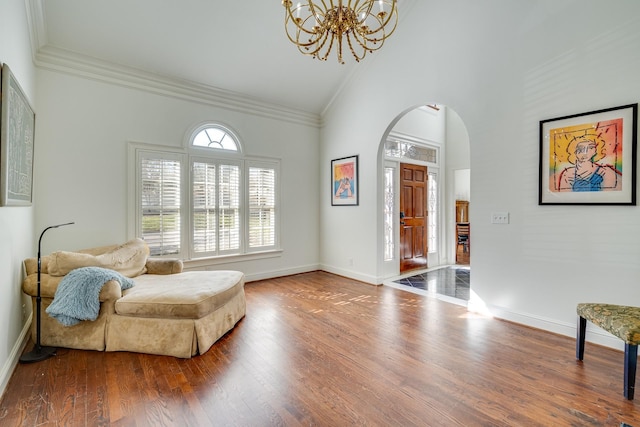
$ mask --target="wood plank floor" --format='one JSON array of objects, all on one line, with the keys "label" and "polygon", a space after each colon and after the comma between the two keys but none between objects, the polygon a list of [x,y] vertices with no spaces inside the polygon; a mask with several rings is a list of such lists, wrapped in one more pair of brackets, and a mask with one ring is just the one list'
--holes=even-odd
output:
[{"label": "wood plank floor", "polygon": [[622,395],[623,353],[587,343],[584,363],[576,362],[574,339],[468,313],[463,307],[388,287],[376,287],[326,273],[316,272],[246,284],[247,316],[204,355],[188,359],[128,353],[108,353],[60,349],[57,357],[34,364],[17,366],[0,406],[0,426],[364,426],[619,426],[623,422],[640,427],[640,401],[627,401]]}]

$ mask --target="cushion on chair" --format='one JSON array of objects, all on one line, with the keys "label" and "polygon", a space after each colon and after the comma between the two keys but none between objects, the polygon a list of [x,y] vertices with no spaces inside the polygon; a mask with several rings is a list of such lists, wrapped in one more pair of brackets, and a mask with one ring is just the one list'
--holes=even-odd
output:
[{"label": "cushion on chair", "polygon": [[590,321],[601,328],[623,340],[628,344],[633,345],[640,344],[640,307],[593,303],[580,303],[577,307],[577,311],[578,315]]},{"label": "cushion on chair", "polygon": [[94,255],[87,253],[60,251],[54,252],[49,256],[48,271],[49,275],[54,276],[63,276],[67,274],[72,270],[83,267],[101,267],[111,269],[116,271],[127,277],[132,278],[140,275],[146,272],[146,262],[149,255],[149,249],[147,244],[141,239],[137,238],[118,246],[107,252],[99,255]]},{"label": "cushion on chair", "polygon": [[168,318],[199,319],[211,313],[224,305],[238,294],[244,292],[244,274],[237,271],[192,271],[181,273],[177,275],[153,275],[147,274],[134,278],[135,286],[123,292],[123,297],[118,300],[115,305],[115,310],[118,315],[153,318]]}]

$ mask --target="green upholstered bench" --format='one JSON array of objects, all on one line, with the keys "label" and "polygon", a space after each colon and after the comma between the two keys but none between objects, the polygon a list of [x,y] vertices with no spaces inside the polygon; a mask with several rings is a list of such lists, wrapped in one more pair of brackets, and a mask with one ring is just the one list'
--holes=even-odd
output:
[{"label": "green upholstered bench", "polygon": [[624,377],[624,396],[629,400],[633,400],[634,396],[635,381],[637,364],[637,347],[640,342],[640,307],[625,306],[608,304],[588,303],[579,303],[576,310],[579,316],[576,346],[576,358],[582,361],[584,356],[586,321],[588,320],[608,332],[621,339],[625,342]]}]

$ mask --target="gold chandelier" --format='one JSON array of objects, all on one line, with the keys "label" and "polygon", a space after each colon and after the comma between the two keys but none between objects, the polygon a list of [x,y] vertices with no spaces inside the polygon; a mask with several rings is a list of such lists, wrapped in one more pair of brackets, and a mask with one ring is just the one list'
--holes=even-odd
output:
[{"label": "gold chandelier", "polygon": [[326,61],[335,43],[337,46],[338,62],[344,64],[343,57],[343,49],[345,42],[349,50],[357,62],[364,58],[367,52],[371,53],[381,47],[386,39],[394,32],[398,20],[396,0],[318,0],[308,0],[302,1],[282,0],[282,4],[286,8],[285,17],[285,27],[288,38],[296,45],[301,53]]}]

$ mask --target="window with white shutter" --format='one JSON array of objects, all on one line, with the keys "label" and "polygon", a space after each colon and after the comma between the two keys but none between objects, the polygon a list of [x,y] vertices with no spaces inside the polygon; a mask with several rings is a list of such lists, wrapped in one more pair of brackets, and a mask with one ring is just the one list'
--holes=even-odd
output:
[{"label": "window with white shutter", "polygon": [[189,146],[182,150],[144,144],[130,143],[130,157],[136,159],[135,170],[138,177],[135,188],[136,213],[131,219],[136,221],[136,235],[145,239],[154,256],[175,256],[186,260],[250,254],[254,256],[279,249],[278,189],[279,161],[274,159],[244,157],[236,135],[225,127],[218,125],[202,125],[194,130],[191,136]]},{"label": "window with white shutter", "polygon": [[220,252],[238,251],[240,247],[240,167],[236,165],[222,164],[219,167],[220,171],[219,176],[219,225],[220,237],[219,242]]},{"label": "window with white shutter", "polygon": [[142,152],[139,158],[138,178],[140,195],[138,202],[140,236],[148,243],[151,255],[181,255],[181,171],[182,165],[180,156],[164,155],[160,153]]},{"label": "window with white shutter", "polygon": [[218,213],[217,209],[216,174],[216,165],[204,162],[193,162],[192,169],[192,187],[193,191],[192,200],[193,248],[195,253],[202,254],[206,253],[215,254],[217,251],[217,223]]},{"label": "window with white shutter", "polygon": [[214,256],[229,253],[236,253],[240,251],[241,233],[241,181],[241,162],[232,162],[213,159],[204,159],[198,158],[192,162],[192,206],[193,252],[195,257]]},{"label": "window with white shutter", "polygon": [[249,248],[253,249],[258,248],[266,248],[275,246],[276,228],[276,171],[274,167],[260,167],[248,166],[248,186],[249,190],[248,205],[249,213],[248,236]]}]

